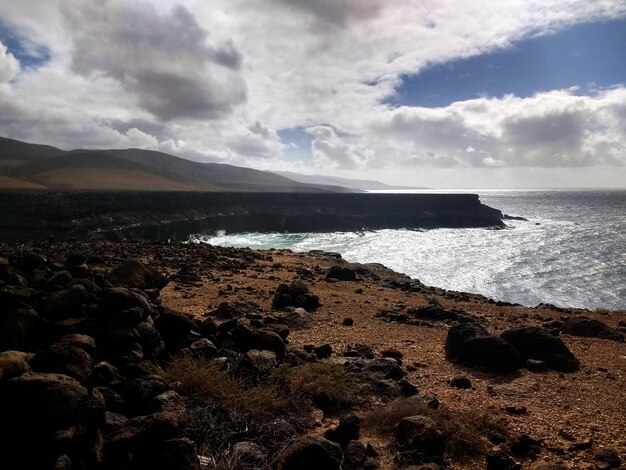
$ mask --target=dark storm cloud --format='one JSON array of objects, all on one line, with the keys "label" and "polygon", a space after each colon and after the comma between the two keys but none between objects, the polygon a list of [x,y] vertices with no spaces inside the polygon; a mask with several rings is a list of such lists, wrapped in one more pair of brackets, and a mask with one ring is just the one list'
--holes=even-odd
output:
[{"label": "dark storm cloud", "polygon": [[230,113],[235,106],[244,102],[246,98],[246,86],[239,72],[243,58],[230,40],[220,44],[208,44],[208,34],[198,23],[188,10],[180,6],[165,15],[159,14],[151,5],[115,2],[86,2],[78,9],[66,10],[66,18],[71,28],[74,48],[72,67],[76,72],[86,76],[95,73],[102,73],[117,80],[136,97],[140,106],[164,121],[182,118],[215,119]]}]

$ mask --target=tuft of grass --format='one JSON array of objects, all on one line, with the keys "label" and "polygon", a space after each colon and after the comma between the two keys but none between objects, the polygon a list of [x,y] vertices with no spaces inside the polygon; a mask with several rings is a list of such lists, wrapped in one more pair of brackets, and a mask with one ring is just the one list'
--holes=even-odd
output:
[{"label": "tuft of grass", "polygon": [[288,411],[291,406],[290,400],[285,397],[281,397],[276,389],[270,386],[256,386],[248,387],[241,381],[230,376],[224,371],[220,369],[217,363],[205,359],[186,356],[181,356],[172,360],[165,371],[165,379],[172,384],[175,390],[183,396],[192,397],[219,402],[224,407],[246,413],[279,413]]},{"label": "tuft of grass", "polygon": [[292,368],[285,365],[278,367],[263,383],[255,385],[232,376],[215,362],[200,358],[181,356],[173,359],[164,370],[163,376],[185,400],[189,418],[185,434],[195,442],[199,453],[212,461],[210,468],[224,470],[240,467],[232,453],[232,446],[237,442],[244,440],[254,441],[269,450],[268,462],[272,461],[298,435],[310,425],[311,402],[330,402],[334,405],[348,403],[354,390],[355,378],[341,365],[329,363],[314,363]]},{"label": "tuft of grass", "polygon": [[342,365],[328,362],[309,363],[293,368],[284,365],[276,369],[272,379],[272,383],[295,400],[300,402],[304,399],[308,399],[318,404],[334,404],[339,406],[348,404],[352,402],[357,381],[355,376]]},{"label": "tuft of grass", "polygon": [[475,458],[484,455],[487,449],[487,436],[494,433],[507,436],[507,431],[503,421],[489,414],[475,410],[452,410],[444,406],[434,409],[429,407],[417,397],[397,400],[385,406],[379,407],[371,411],[364,419],[364,427],[368,429],[375,434],[388,437],[392,435],[396,424],[403,418],[417,415],[428,416],[436,422],[440,430],[444,433],[446,441],[446,453],[452,460],[461,461]]}]

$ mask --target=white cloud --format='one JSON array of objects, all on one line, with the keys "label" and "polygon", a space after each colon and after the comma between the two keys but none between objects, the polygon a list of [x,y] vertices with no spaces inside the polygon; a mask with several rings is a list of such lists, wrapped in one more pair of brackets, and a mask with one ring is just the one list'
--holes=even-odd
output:
[{"label": "white cloud", "polygon": [[20,66],[19,62],[7,49],[1,41],[0,44],[0,84],[8,82],[15,77],[20,70]]},{"label": "white cloud", "polygon": [[211,2],[162,0],[147,2],[62,0],[50,1],[22,0],[18,2],[0,2],[0,19],[21,41],[25,51],[50,50],[50,61],[40,67],[20,69],[17,60],[0,45],[0,134],[70,148],[144,146],[199,160],[213,160],[269,168],[286,165],[280,158],[285,148],[276,131],[301,126],[312,135],[313,165],[355,175],[371,171],[399,177],[424,170],[446,172],[474,169],[483,174],[513,168],[535,168],[624,166],[626,126],[626,88],[618,87],[590,96],[576,96],[576,90],[558,90],[526,98],[511,96],[470,100],[435,109],[415,107],[390,108],[382,102],[400,85],[402,74],[419,73],[425,66],[497,50],[525,37],[549,33],[578,22],[626,16],[626,4],[620,0],[514,0],[494,4],[485,0],[364,1],[332,0],[215,0]]},{"label": "white cloud", "polygon": [[358,168],[362,159],[356,153],[353,147],[343,142],[337,135],[334,129],[329,126],[320,125],[312,127],[306,129],[306,132],[314,137],[311,143],[311,149],[315,164],[315,166],[324,170],[341,169],[353,169]]}]

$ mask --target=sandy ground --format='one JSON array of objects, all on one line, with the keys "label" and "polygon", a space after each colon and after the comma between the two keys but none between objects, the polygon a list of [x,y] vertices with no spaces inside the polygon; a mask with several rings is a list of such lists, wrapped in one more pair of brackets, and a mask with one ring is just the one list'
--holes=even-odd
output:
[{"label": "sandy ground", "polygon": [[[380,282],[370,277],[361,278],[355,282],[324,282],[323,277],[328,268],[339,261],[327,256],[298,254],[287,251],[252,252],[231,250],[227,262],[213,263],[200,255],[187,259],[186,265],[180,260],[160,259],[162,266],[169,266],[174,273],[182,264],[200,274],[200,279],[192,283],[170,283],[161,293],[162,304],[176,310],[200,316],[225,301],[240,300],[254,301],[269,313],[274,290],[279,283],[301,278],[320,299],[323,305],[315,313],[316,323],[312,328],[292,332],[289,338],[293,346],[331,344],[338,355],[351,345],[361,343],[369,345],[377,352],[392,347],[402,351],[404,364],[410,371],[408,378],[422,393],[431,393],[451,409],[481,409],[505,416],[510,431],[524,433],[544,441],[544,448],[538,461],[557,463],[572,469],[597,468],[592,464],[594,453],[605,447],[616,450],[622,459],[626,461],[626,343],[563,335],[562,339],[583,365],[579,372],[566,374],[551,371],[535,373],[523,370],[514,375],[496,375],[460,367],[446,361],[443,347],[449,326],[444,323],[422,326],[389,323],[374,317],[377,311],[424,305],[433,298],[446,307],[455,308],[483,319],[489,330],[495,333],[517,326],[541,325],[546,318],[557,320],[568,314],[554,310],[495,305],[478,296],[461,296],[441,290],[412,293],[381,286]],[[623,312],[584,312],[587,317],[597,318],[614,327],[626,317]],[[448,380],[460,374],[470,377],[472,389],[464,390],[452,388]],[[526,407],[526,414],[511,416],[503,410],[511,404]],[[485,467],[484,461],[452,465],[448,468],[480,469]],[[380,446],[384,444],[374,436],[364,435],[362,440]],[[591,443],[590,449],[570,450],[575,443]],[[385,468],[393,468],[390,458],[383,450],[382,459]],[[342,326],[345,317],[354,319],[354,326]],[[389,272],[380,269],[381,277],[391,276]],[[526,461],[523,468],[533,468]]]}]

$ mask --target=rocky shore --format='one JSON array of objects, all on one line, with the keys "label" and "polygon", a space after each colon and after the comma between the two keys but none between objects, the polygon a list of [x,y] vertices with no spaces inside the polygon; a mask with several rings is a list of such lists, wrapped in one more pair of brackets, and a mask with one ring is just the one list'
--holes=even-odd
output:
[{"label": "rocky shore", "polygon": [[80,469],[377,469],[618,469],[625,457],[626,318],[623,312],[570,310],[547,304],[531,308],[499,302],[481,296],[437,289],[376,264],[349,264],[336,254],[320,252],[256,251],[187,244],[77,241],[71,242],[0,243],[0,438],[3,468]]},{"label": "rocky shore", "polygon": [[21,240],[46,239],[51,235],[59,239],[68,238],[118,240],[123,239],[146,240],[186,240],[190,234],[223,230],[227,232],[315,232],[348,231],[402,228],[417,229],[473,227],[504,228],[503,215],[499,210],[483,205],[475,194],[373,194],[351,193],[276,193],[164,192],[151,191],[69,192],[22,191],[18,192],[0,192],[0,240]]}]

